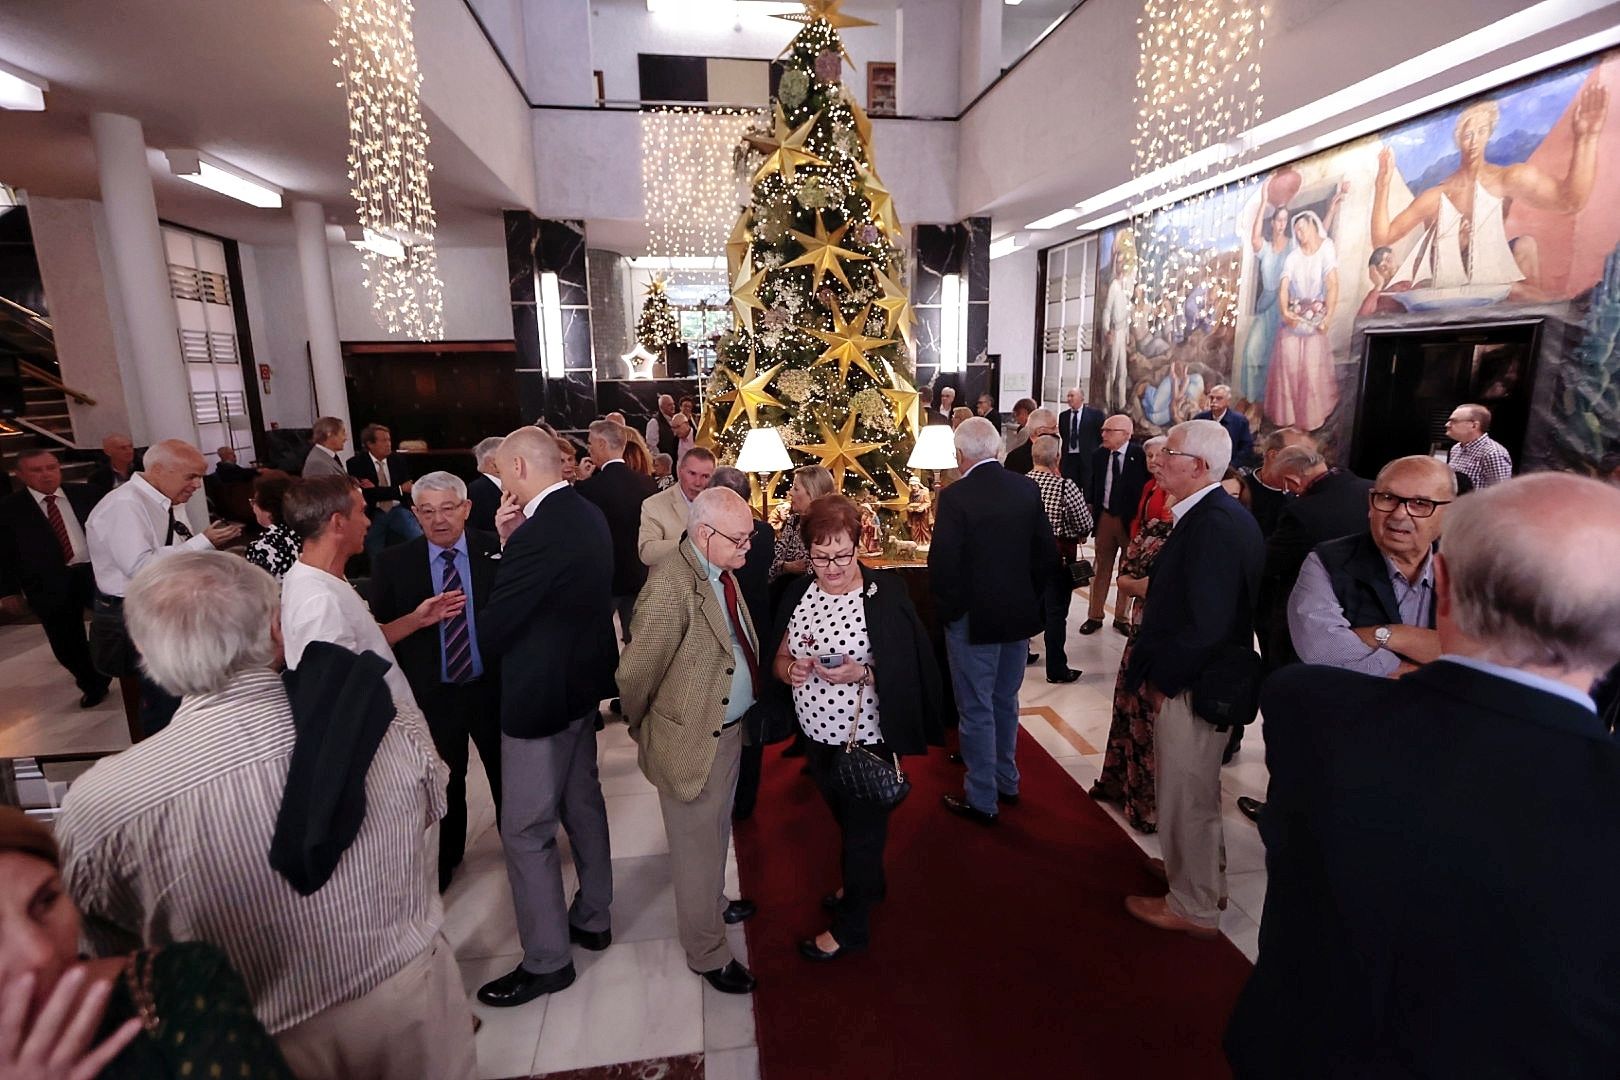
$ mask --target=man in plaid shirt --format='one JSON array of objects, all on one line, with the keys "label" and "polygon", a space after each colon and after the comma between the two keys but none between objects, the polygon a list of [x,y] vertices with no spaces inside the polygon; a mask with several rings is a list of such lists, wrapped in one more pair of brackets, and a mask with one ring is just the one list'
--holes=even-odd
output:
[{"label": "man in plaid shirt", "polygon": [[1491,421],[1491,412],[1479,404],[1462,404],[1454,409],[1446,425],[1447,436],[1457,441],[1449,451],[1448,462],[1454,470],[1468,477],[1476,488],[1487,487],[1511,479],[1513,466],[1508,450],[1487,434]]},{"label": "man in plaid shirt", "polygon": [[1093,522],[1090,512],[1077,486],[1059,472],[1063,444],[1055,434],[1037,435],[1031,442],[1033,467],[1028,475],[1039,488],[1043,506],[1065,564],[1048,584],[1043,597],[1047,667],[1047,682],[1052,683],[1072,683],[1080,677],[1081,671],[1068,667],[1065,644],[1067,618],[1074,585],[1068,568],[1076,559],[1079,542],[1092,531]]}]

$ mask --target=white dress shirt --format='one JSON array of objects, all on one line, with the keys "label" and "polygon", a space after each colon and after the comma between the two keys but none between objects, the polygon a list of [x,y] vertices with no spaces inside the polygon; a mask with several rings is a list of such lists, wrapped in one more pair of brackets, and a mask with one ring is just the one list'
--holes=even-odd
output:
[{"label": "white dress shirt", "polygon": [[560,480],[540,492],[523,507],[525,518],[531,518],[541,502],[554,492],[568,486],[568,481]]},{"label": "white dress shirt", "polygon": [[1178,524],[1190,510],[1206,497],[1209,493],[1220,485],[1216,482],[1211,483],[1191,494],[1177,501],[1170,510],[1174,524]]},{"label": "white dress shirt", "polygon": [[[97,587],[104,595],[122,597],[134,575],[152,558],[184,550],[212,550],[212,543],[189,520],[184,505],[174,505],[137,471],[127,483],[105,496],[91,513],[86,526],[86,541]],[[175,519],[194,533],[189,540],[176,535],[168,544],[171,508]]]},{"label": "white dress shirt", "polygon": [[[381,460],[371,456],[377,479],[376,483],[378,488],[385,488],[393,485],[386,458]],[[400,504],[396,500],[378,502],[375,507],[380,511],[385,512]]]},{"label": "white dress shirt", "polygon": [[[85,534],[73,508],[62,489],[58,487],[54,493],[55,504],[61,515],[71,544],[73,555],[68,565],[77,565],[89,561],[89,555]],[[49,515],[45,502],[46,496],[31,488],[27,488],[40,508],[41,513],[49,521]]]},{"label": "white dress shirt", "polygon": [[287,668],[296,670],[305,649],[314,640],[338,645],[357,653],[369,650],[390,663],[384,678],[390,689],[397,709],[418,710],[413,693],[379,625],[359,593],[344,579],[300,561],[288,570],[282,580],[281,619]]}]

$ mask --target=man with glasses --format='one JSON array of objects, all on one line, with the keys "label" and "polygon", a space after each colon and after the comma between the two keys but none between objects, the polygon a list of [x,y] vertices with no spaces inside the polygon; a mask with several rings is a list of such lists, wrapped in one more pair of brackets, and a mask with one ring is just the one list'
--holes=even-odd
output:
[{"label": "man with glasses", "polygon": [[[1104,421],[1101,431],[1102,444],[1094,451],[1090,472],[1091,482],[1086,494],[1096,531],[1095,575],[1090,590],[1088,619],[1078,628],[1081,634],[1088,635],[1100,629],[1117,556],[1129,541],[1129,528],[1148,478],[1145,454],[1141,448],[1130,441],[1135,426],[1126,414],[1115,414]],[[1115,628],[1129,634],[1128,620],[1115,616]]]},{"label": "man with glasses", "polygon": [[1448,454],[1448,462],[1451,468],[1469,478],[1475,488],[1482,488],[1511,479],[1513,468],[1511,456],[1505,447],[1487,434],[1491,423],[1491,413],[1486,407],[1476,404],[1462,404],[1454,409],[1446,424],[1446,435],[1455,441]]},{"label": "man with glasses", "polygon": [[753,975],[732,955],[725,929],[754,915],[755,905],[744,899],[728,902],[723,891],[734,794],[738,782],[743,739],[742,720],[761,688],[761,642],[735,574],[746,564],[755,524],[746,501],[735,491],[716,486],[697,494],[679,548],[653,567],[636,605],[630,641],[620,658],[616,677],[624,713],[643,773],[657,788],[669,846],[678,931],[688,967],[721,993],[748,994],[755,986]]}]

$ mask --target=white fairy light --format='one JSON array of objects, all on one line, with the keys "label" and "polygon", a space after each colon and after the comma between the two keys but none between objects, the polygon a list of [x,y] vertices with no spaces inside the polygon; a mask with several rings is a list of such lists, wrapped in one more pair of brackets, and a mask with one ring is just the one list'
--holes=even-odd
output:
[{"label": "white fairy light", "polygon": [[759,110],[664,108],[642,113],[642,178],[645,216],[649,233],[648,254],[656,257],[713,256],[722,250],[746,197],[734,163],[735,150],[745,131],[759,120]]}]

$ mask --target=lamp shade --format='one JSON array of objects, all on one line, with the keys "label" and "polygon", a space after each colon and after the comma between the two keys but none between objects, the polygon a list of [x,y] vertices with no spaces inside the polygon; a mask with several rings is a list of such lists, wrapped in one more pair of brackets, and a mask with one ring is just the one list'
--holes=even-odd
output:
[{"label": "lamp shade", "polygon": [[777,428],[753,428],[748,432],[736,462],[736,467],[744,472],[755,473],[772,473],[791,469],[793,465]]},{"label": "lamp shade", "polygon": [[943,470],[956,468],[958,463],[954,443],[954,431],[947,425],[930,425],[922,428],[907,463],[907,468],[916,469]]}]

